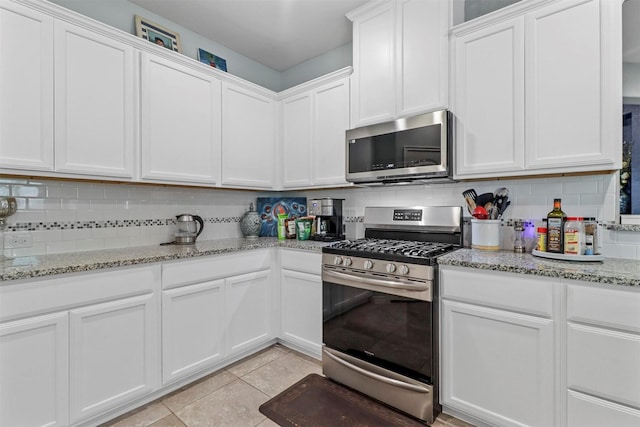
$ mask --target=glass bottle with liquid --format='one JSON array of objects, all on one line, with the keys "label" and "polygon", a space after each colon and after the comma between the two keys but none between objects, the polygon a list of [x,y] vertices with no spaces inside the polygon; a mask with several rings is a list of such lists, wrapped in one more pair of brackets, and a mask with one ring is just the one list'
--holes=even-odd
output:
[{"label": "glass bottle with liquid", "polygon": [[554,205],[552,211],[547,214],[547,252],[554,253],[563,253],[564,245],[564,224],[566,220],[566,214],[562,211],[561,204],[561,199],[554,199]]}]

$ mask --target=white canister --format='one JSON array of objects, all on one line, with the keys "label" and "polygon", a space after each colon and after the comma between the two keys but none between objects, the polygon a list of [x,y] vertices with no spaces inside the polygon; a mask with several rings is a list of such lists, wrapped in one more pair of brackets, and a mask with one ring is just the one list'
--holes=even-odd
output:
[{"label": "white canister", "polygon": [[471,218],[472,230],[472,243],[471,247],[475,249],[498,251],[500,248],[500,228],[501,220],[486,220]]}]

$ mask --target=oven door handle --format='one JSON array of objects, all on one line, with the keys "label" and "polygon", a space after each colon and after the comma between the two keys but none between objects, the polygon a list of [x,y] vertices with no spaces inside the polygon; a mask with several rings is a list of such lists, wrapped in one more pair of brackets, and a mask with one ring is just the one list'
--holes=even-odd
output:
[{"label": "oven door handle", "polygon": [[355,282],[365,285],[374,285],[397,289],[401,289],[411,291],[428,291],[431,286],[427,283],[416,283],[401,281],[380,279],[367,276],[367,277],[346,273],[339,272],[324,268],[322,274],[328,278],[332,277]]},{"label": "oven door handle", "polygon": [[345,360],[330,353],[325,350],[324,353],[326,355],[336,362],[346,367],[372,379],[397,387],[420,393],[428,393],[430,392],[428,388],[408,383],[381,375],[368,371],[353,364],[346,361]]}]

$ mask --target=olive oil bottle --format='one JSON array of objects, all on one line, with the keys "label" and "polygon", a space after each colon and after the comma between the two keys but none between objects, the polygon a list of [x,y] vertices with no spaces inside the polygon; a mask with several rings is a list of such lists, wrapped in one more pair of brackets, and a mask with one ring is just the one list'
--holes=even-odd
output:
[{"label": "olive oil bottle", "polygon": [[563,253],[564,245],[563,239],[564,233],[564,223],[566,220],[566,215],[561,208],[561,199],[554,199],[554,204],[553,209],[547,216],[547,252],[556,253]]}]

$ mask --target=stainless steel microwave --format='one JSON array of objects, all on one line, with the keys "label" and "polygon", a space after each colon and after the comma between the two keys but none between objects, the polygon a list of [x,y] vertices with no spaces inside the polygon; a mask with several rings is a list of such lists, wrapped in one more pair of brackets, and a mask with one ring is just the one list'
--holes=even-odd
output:
[{"label": "stainless steel microwave", "polygon": [[451,148],[451,113],[445,109],[389,122],[362,127],[346,131],[346,180],[355,183],[398,183],[419,180],[438,180],[450,181],[452,177]]}]

